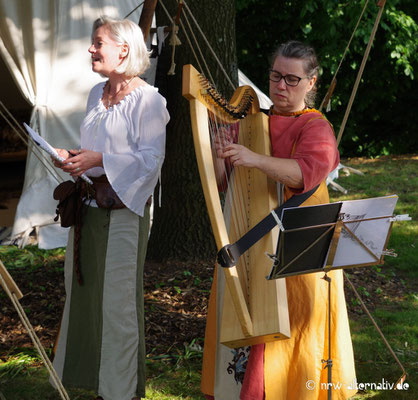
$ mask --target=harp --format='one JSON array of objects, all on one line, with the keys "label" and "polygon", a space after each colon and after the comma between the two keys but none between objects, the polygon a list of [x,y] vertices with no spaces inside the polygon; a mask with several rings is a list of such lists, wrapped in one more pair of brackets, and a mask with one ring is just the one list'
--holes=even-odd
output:
[{"label": "harp", "polygon": [[[218,158],[213,145],[221,146],[225,140],[242,144],[256,152],[271,155],[269,132],[268,117],[260,111],[257,96],[251,87],[244,86],[237,89],[229,102],[225,101],[215,90],[211,84],[190,65],[185,65],[183,69],[183,96],[189,100],[194,144],[202,186],[214,236],[218,251],[237,240],[277,206],[277,185],[259,170],[241,167],[232,168],[228,161]],[[274,253],[278,235],[276,227],[241,256],[235,266],[224,268],[226,286],[223,297],[222,318],[220,329],[220,342],[232,348],[262,343],[289,338],[290,332],[285,280],[266,280],[271,267],[271,261],[264,253]]]}]

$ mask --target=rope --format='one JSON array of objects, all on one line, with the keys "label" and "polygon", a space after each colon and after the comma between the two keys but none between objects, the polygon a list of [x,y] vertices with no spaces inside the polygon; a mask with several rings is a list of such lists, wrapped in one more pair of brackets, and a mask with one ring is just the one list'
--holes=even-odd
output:
[{"label": "rope", "polygon": [[176,68],[175,59],[175,54],[176,46],[182,45],[181,44],[181,42],[178,37],[178,27],[180,19],[182,9],[183,5],[183,0],[179,0],[178,3],[177,15],[173,21],[172,28],[172,34],[170,38],[169,43],[172,47],[172,51],[171,66],[167,74],[170,75],[174,75],[175,73],[175,66]]},{"label": "rope", "polygon": [[[204,63],[206,71],[206,75],[209,79],[214,85],[214,80],[209,67],[204,56],[202,51],[199,45],[199,43],[195,35],[188,18],[187,17],[186,13],[185,12],[184,17],[184,18],[187,24],[191,34],[194,40],[194,42],[198,50],[203,63]],[[205,69],[201,69],[202,73]]]},{"label": "rope", "polygon": [[[189,37],[186,30],[185,30],[183,22],[180,19],[180,26],[182,27],[183,31],[184,34],[197,63],[200,71],[203,72],[203,69],[201,64]],[[187,17],[184,12],[184,15],[183,13],[184,18],[188,24],[190,31],[194,39],[199,51],[203,61],[205,62],[204,57],[201,51],[190,25],[188,21]],[[175,24],[173,19],[170,15],[162,0],[160,0],[160,4],[164,11],[168,19],[170,20],[171,24]],[[208,68],[206,63],[205,63],[209,76],[211,76]]]},{"label": "rope", "polygon": [[131,11],[122,19],[126,19],[132,14],[140,7],[144,4],[145,1],[143,1]]},{"label": "rope", "polygon": [[334,90],[336,81],[336,77],[344,60],[356,32],[367,7],[369,0],[366,0],[365,4],[359,17],[355,27],[347,45],[345,49],[342,57],[335,73],[332,79],[329,90],[328,91],[321,103],[320,108],[319,106],[319,111],[321,111],[324,105],[328,105],[326,104],[325,103],[328,96],[328,100],[330,100],[331,94],[330,92]]},{"label": "rope", "polygon": [[232,89],[235,89],[235,85],[234,85],[222,64],[211,46],[202,30],[196,20],[187,4],[188,3],[184,0],[184,5],[186,9],[189,13],[198,30],[202,36],[205,42],[209,49],[219,66],[221,70],[224,74],[230,85],[231,85]]},{"label": "rope", "polygon": [[357,91],[370,51],[380,20],[382,15],[385,3],[385,0],[383,0],[382,3],[379,3],[379,11],[377,16],[375,22],[372,32],[370,36],[368,44],[355,82],[345,114],[341,125],[339,131],[337,138],[337,146],[339,145],[348,117],[350,113],[353,102],[356,95]]},{"label": "rope", "polygon": [[[202,65],[201,65],[198,57],[193,47],[189,37],[186,30],[185,31],[184,25],[182,21],[180,21],[180,26],[182,27],[183,31],[184,34],[192,52],[198,65],[200,71],[204,72],[203,71]],[[184,17],[187,23],[192,34],[193,34],[193,31],[192,31],[188,20],[186,15],[184,15]],[[209,72],[209,74],[208,77],[210,74]]]},{"label": "rope", "polygon": [[[28,148],[36,157],[47,170],[56,180],[60,184],[63,180],[56,172],[53,168],[51,168],[52,165],[49,159],[43,155],[43,154],[36,144],[35,144],[25,130],[21,127],[19,123],[10,112],[4,104],[0,100],[0,114],[4,119],[10,127],[18,136],[28,147]],[[32,147],[28,146],[31,142]],[[29,142],[28,137],[30,140]]]},{"label": "rope", "polygon": [[344,272],[344,276],[358,299],[362,308],[365,312],[371,321],[384,342],[386,346],[392,355],[395,360],[402,370],[405,377],[407,373],[405,369],[388,342],[380,328],[378,326],[371,314],[362,300],[359,294],[351,281],[345,271],[342,272]]},{"label": "rope", "polygon": [[170,75],[175,75],[175,66],[176,68],[175,59],[175,54],[176,46],[177,46],[181,45],[181,41],[179,39],[177,34],[178,32],[178,24],[177,26],[175,22],[173,22],[172,29],[172,34],[170,38],[169,43],[172,47],[171,66],[167,74]]},{"label": "rope", "polygon": [[2,275],[0,273],[0,282],[6,293],[11,300],[21,320],[27,331],[45,366],[50,374],[51,378],[59,393],[62,399],[66,400],[70,400],[69,396],[64,387],[45,351],[34,329],[26,315],[24,310],[15,294],[11,292]]},{"label": "rope", "polygon": [[[183,0],[183,4],[186,10],[189,14],[192,20],[196,26],[202,37],[204,41],[222,72],[233,90],[236,88],[215,52],[209,42],[206,36],[200,27],[196,19],[192,13],[188,5],[185,0]],[[200,46],[189,21],[187,17],[186,13],[184,13],[184,18],[190,31],[190,33],[193,38],[195,45],[206,68],[208,78],[211,82],[215,82],[211,74]],[[194,56],[199,66],[200,71],[203,72],[203,69],[199,61],[199,59],[184,26],[183,22],[180,19],[180,26],[181,26]],[[160,0],[159,3],[172,24],[174,23],[173,19],[170,15],[162,0]]]},{"label": "rope", "polygon": [[162,0],[160,0],[159,3],[162,7],[165,12],[167,17],[170,21],[171,24],[175,23],[174,22],[173,18],[172,18],[164,4]]},{"label": "rope", "polygon": [[[180,21],[180,25],[182,28],[185,35],[186,39],[187,40],[198,65],[200,70],[202,71],[201,65],[192,45],[189,37],[187,33],[184,28],[184,26],[181,20]],[[162,0],[160,0],[160,5],[161,5],[163,9],[171,23],[173,24],[174,21],[170,15],[164,4]]]}]

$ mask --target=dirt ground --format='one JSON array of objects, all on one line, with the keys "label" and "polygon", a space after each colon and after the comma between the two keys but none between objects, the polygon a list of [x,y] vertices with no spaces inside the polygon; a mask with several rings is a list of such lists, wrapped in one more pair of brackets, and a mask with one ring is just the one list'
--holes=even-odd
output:
[{"label": "dirt ground", "polygon": [[[213,266],[203,263],[198,264],[172,263],[161,264],[146,262],[144,277],[147,355],[176,353],[177,349],[183,349],[185,343],[189,343],[196,339],[197,343],[203,344],[204,329],[207,310],[207,305],[213,270]],[[43,345],[47,347],[52,347],[56,338],[65,299],[65,295],[62,269],[55,265],[29,270],[14,270],[10,273],[24,295],[20,302]],[[0,358],[23,347],[31,347],[32,343],[10,300],[0,286]]]},{"label": "dirt ground", "polygon": [[[213,263],[191,263],[171,262],[163,263],[147,262],[145,268],[145,301],[147,354],[150,356],[176,354],[184,350],[184,344],[189,344],[194,340],[198,345],[203,345],[206,313],[213,269]],[[10,273],[24,295],[21,303],[44,346],[53,347],[58,329],[65,298],[62,267],[62,261],[57,265],[47,265],[32,270],[24,269],[15,269]],[[377,273],[374,267],[347,270],[350,274],[350,279],[362,295],[367,307],[371,311],[386,300],[405,296],[407,291],[404,281],[396,276],[389,278]],[[4,291],[0,287],[0,359],[23,347],[31,347],[32,343],[13,306]],[[354,318],[363,313],[350,287],[346,284],[346,298],[350,317]]]}]

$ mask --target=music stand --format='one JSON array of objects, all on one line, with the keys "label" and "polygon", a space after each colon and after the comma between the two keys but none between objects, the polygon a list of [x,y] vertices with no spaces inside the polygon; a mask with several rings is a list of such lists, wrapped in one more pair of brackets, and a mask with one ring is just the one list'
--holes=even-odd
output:
[{"label": "music stand", "polygon": [[394,217],[393,213],[398,197],[394,195],[369,199],[349,201],[320,205],[284,209],[278,221],[280,229],[276,255],[268,255],[274,260],[272,269],[267,279],[278,279],[289,276],[299,275],[321,271],[325,273],[323,279],[328,282],[328,333],[329,355],[328,360],[321,360],[328,369],[328,399],[332,398],[331,322],[331,279],[327,274],[329,270],[382,264],[384,255],[392,254],[386,248],[388,242],[393,221],[410,219],[408,216]]}]

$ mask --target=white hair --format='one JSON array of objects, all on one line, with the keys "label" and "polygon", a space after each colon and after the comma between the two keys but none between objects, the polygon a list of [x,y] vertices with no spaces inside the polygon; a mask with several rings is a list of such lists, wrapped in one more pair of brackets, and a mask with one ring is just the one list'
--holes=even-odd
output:
[{"label": "white hair", "polygon": [[115,71],[120,74],[125,74],[128,76],[134,76],[143,74],[151,64],[149,59],[151,52],[148,51],[144,40],[142,31],[138,25],[131,21],[126,19],[122,20],[114,19],[106,16],[102,16],[93,22],[92,36],[93,38],[95,32],[99,27],[103,26],[107,27],[113,39],[120,45],[127,44],[128,48],[128,53],[120,65],[116,69]]}]

